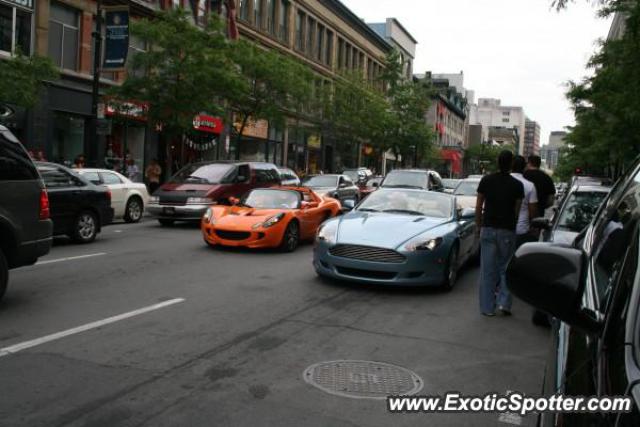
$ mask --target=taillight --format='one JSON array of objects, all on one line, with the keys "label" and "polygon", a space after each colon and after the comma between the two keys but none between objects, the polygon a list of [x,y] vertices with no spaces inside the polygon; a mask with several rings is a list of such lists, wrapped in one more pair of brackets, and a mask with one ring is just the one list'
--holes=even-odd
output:
[{"label": "taillight", "polygon": [[107,196],[107,198],[110,202],[112,198],[112,194],[111,190],[107,190],[106,194]]},{"label": "taillight", "polygon": [[45,220],[50,218],[50,206],[49,202],[48,195],[45,189],[42,189],[41,192],[40,196],[39,211],[39,217],[41,220]]}]

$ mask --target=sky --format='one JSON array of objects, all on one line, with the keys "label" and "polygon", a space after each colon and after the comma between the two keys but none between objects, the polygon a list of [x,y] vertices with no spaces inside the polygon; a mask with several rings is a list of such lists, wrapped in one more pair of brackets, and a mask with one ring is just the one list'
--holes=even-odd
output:
[{"label": "sky", "polygon": [[560,130],[574,124],[573,114],[564,96],[567,80],[580,80],[590,72],[586,67],[587,62],[596,49],[598,39],[606,38],[612,20],[598,18],[591,1],[579,0],[566,10],[559,12],[550,8],[550,0],[342,0],[353,12],[367,22],[382,22],[388,17],[395,17],[412,35],[418,42],[414,72],[455,73],[464,71],[466,89],[475,91],[475,98],[500,98],[503,105],[522,106],[530,119],[538,122],[541,127],[541,143],[546,145],[550,131]]}]

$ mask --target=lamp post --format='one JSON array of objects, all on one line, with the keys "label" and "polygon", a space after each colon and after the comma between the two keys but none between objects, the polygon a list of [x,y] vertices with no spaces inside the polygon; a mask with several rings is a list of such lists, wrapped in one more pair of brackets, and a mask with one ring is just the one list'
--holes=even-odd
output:
[{"label": "lamp post", "polygon": [[92,34],[94,43],[94,53],[93,72],[92,93],[91,122],[89,136],[91,139],[90,144],[91,142],[90,150],[92,151],[97,148],[98,136],[98,107],[99,93],[101,60],[102,44],[102,0],[96,0],[96,25],[95,30]]}]

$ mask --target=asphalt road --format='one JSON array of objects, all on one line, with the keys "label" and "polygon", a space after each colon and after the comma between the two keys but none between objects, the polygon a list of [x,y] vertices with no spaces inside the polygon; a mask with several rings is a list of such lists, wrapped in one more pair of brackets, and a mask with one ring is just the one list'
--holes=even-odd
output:
[{"label": "asphalt road", "polygon": [[[12,272],[8,292],[0,307],[0,426],[282,426],[385,426],[422,425],[439,426],[532,424],[532,418],[521,419],[493,414],[388,414],[384,400],[354,399],[327,394],[303,381],[303,370],[317,362],[346,359],[386,362],[412,370],[425,381],[421,395],[435,395],[454,390],[470,394],[515,390],[537,395],[540,391],[548,340],[547,332],[530,324],[530,308],[516,302],[513,317],[482,318],[477,309],[477,268],[466,268],[453,292],[382,289],[321,281],[311,267],[311,245],[304,245],[294,254],[208,249],[194,226],[178,226],[166,229],[150,221],[135,225],[116,224],[105,228],[95,243],[77,246],[61,240],[39,264]],[[51,335],[86,325],[86,329]]]}]

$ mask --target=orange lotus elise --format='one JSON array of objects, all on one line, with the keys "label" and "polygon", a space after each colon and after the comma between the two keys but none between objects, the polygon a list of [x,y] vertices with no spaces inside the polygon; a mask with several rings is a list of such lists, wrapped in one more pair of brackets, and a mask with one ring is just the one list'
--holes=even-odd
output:
[{"label": "orange lotus elise", "polygon": [[232,206],[219,205],[210,207],[205,213],[201,222],[201,228],[205,242],[212,247],[217,245],[253,248],[278,248],[286,252],[294,251],[301,240],[309,240],[313,239],[320,224],[329,218],[336,216],[341,210],[341,205],[337,200],[320,196],[308,188],[288,187],[252,189],[240,200],[235,200]]}]

